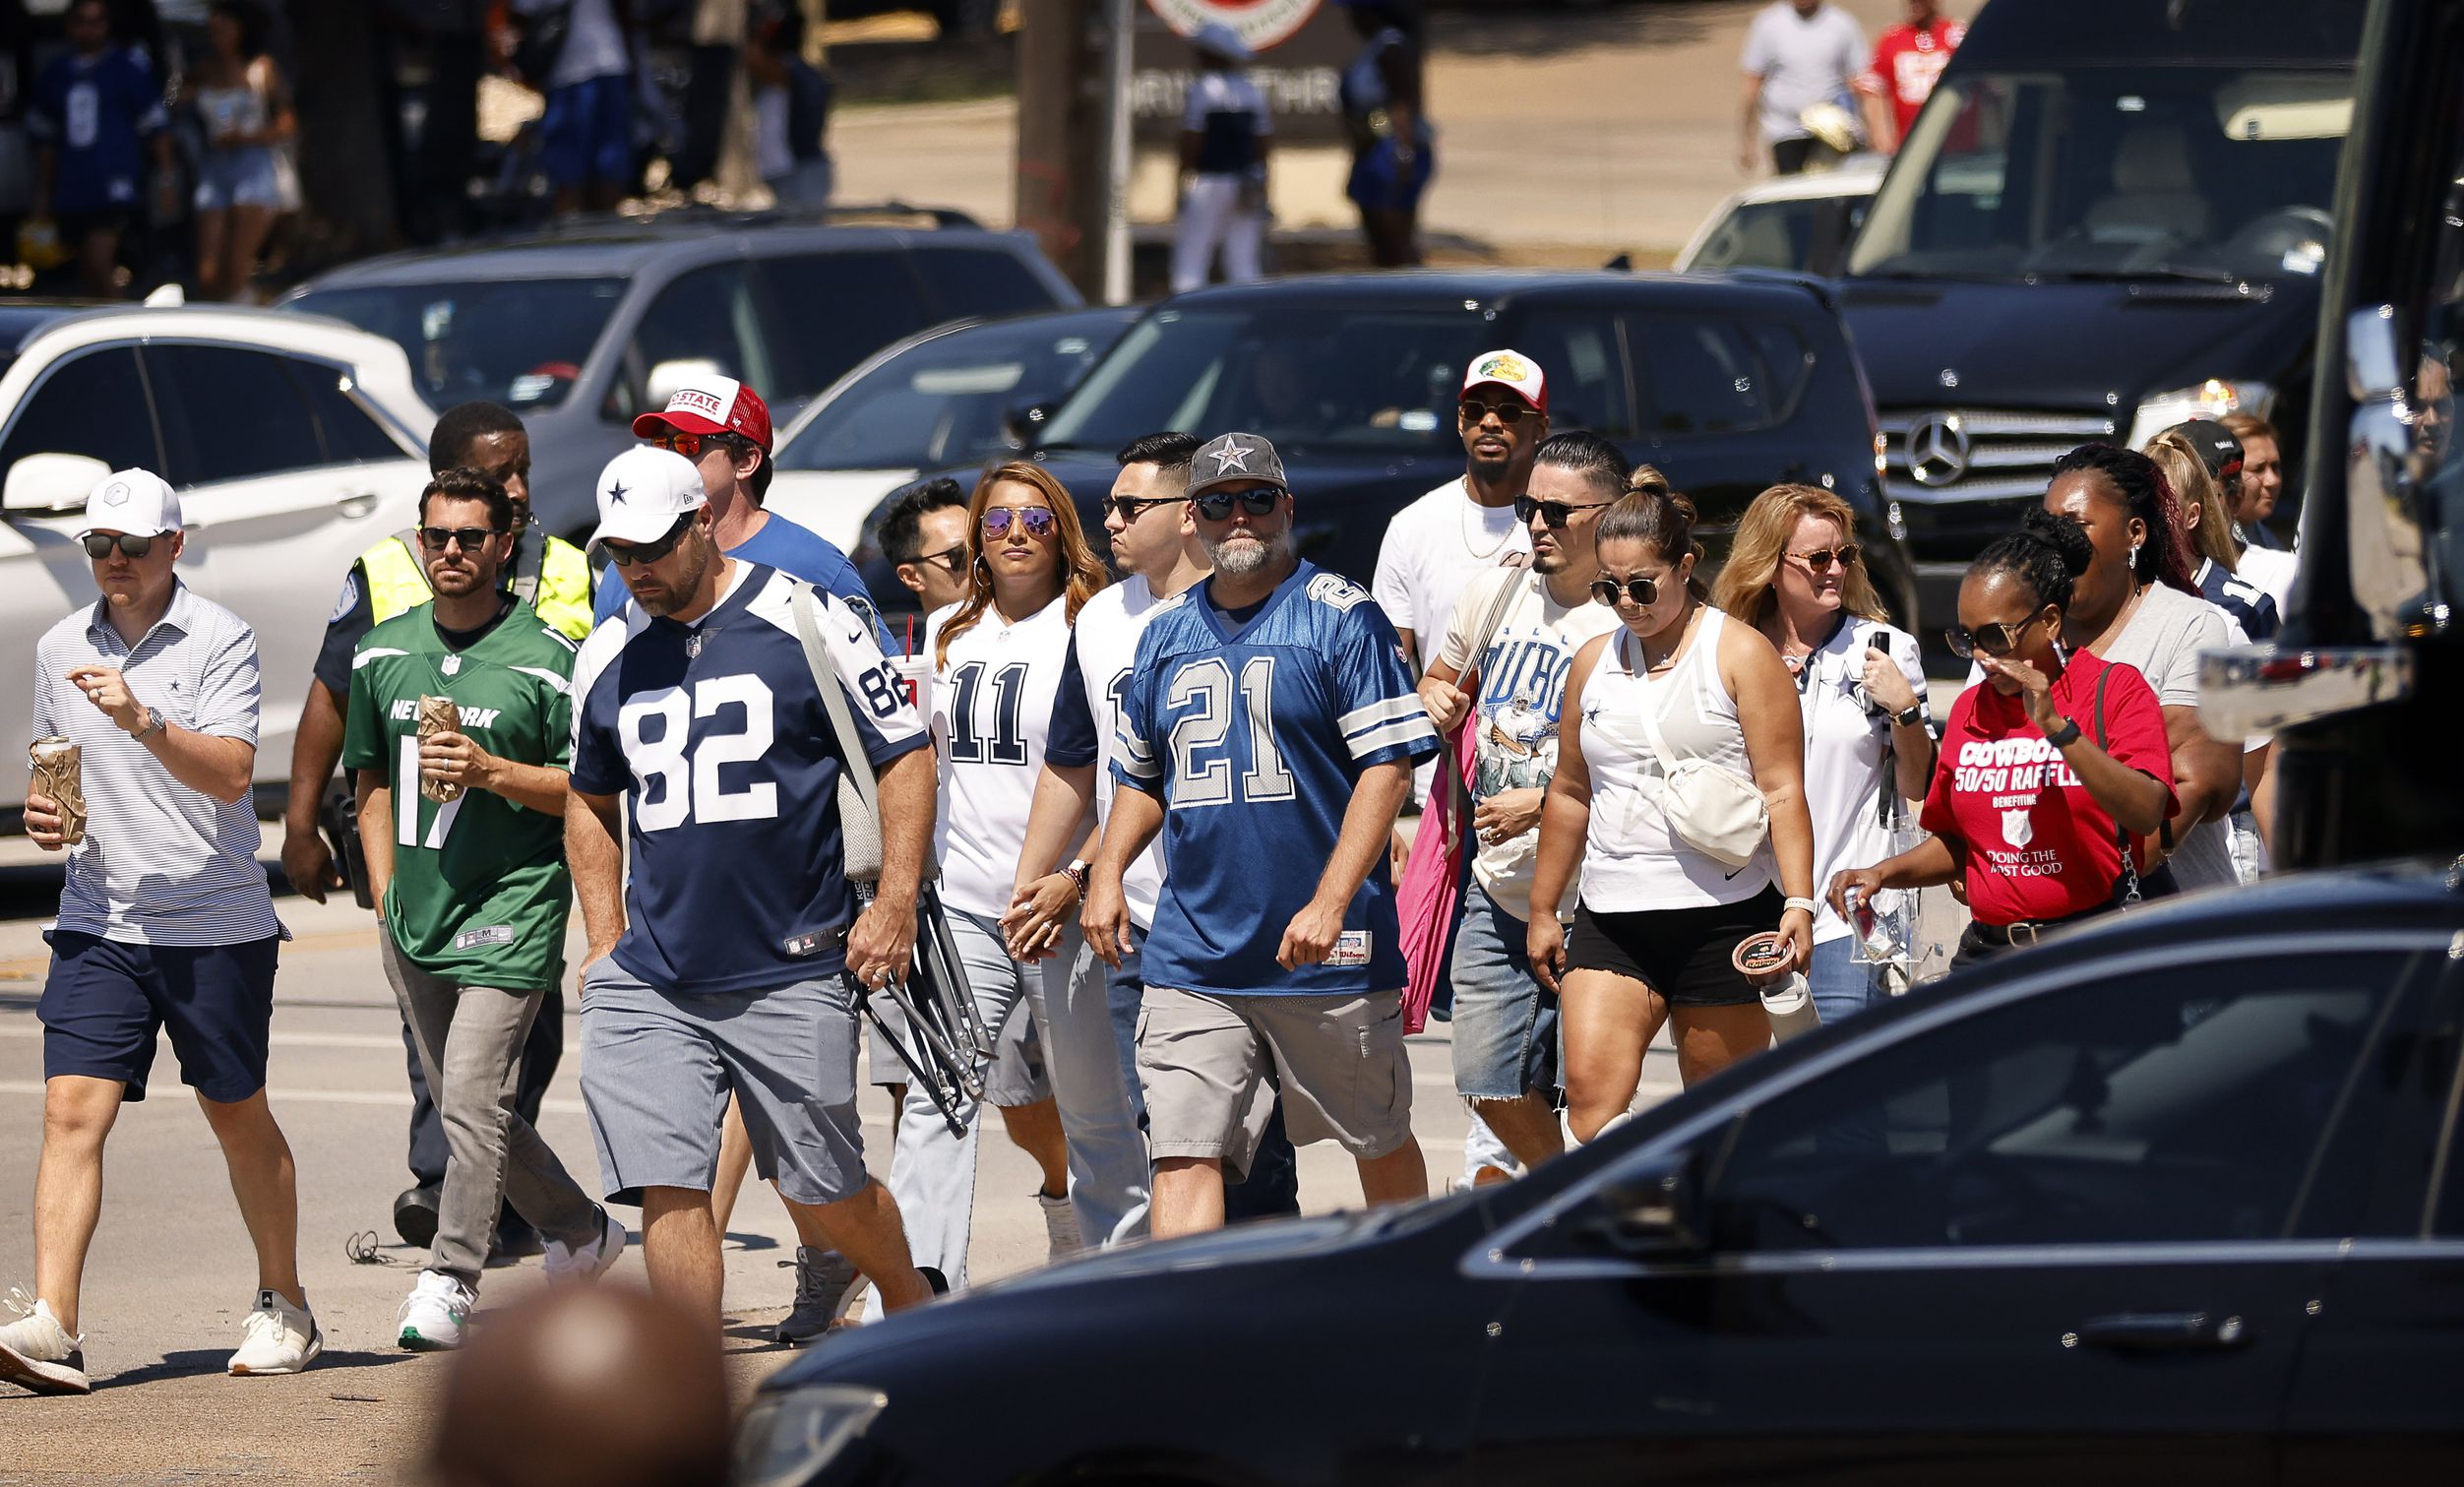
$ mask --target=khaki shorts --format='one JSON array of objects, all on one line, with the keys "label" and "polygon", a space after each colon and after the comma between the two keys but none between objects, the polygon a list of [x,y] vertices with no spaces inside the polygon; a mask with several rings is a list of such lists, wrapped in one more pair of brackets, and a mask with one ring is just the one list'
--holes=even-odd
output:
[{"label": "khaki shorts", "polygon": [[1295,1146],[1331,1139],[1364,1160],[1389,1155],[1409,1140],[1412,1085],[1404,1045],[1399,990],[1360,996],[1214,995],[1148,986],[1138,1023],[1137,1064],[1148,1113],[1151,1156],[1220,1158],[1236,1170],[1245,1170],[1258,1135],[1253,1119],[1268,1076],[1279,1082],[1287,1132]]}]

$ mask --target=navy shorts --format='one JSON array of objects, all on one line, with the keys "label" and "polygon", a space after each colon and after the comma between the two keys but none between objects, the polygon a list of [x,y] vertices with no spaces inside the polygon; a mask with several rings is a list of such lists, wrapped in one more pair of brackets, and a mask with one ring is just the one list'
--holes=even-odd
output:
[{"label": "navy shorts", "polygon": [[633,178],[633,84],[629,75],[593,78],[549,92],[540,123],[540,164],[552,185],[563,187],[601,183],[629,187]]},{"label": "navy shorts", "polygon": [[247,1098],[265,1086],[278,943],[277,936],[228,946],[169,947],[111,941],[89,934],[55,930],[46,935],[54,955],[36,1014],[44,1028],[44,1077],[77,1076],[122,1081],[127,1101],[143,1101],[159,1030],[167,1030],[185,1083],[209,1100],[227,1104]]}]

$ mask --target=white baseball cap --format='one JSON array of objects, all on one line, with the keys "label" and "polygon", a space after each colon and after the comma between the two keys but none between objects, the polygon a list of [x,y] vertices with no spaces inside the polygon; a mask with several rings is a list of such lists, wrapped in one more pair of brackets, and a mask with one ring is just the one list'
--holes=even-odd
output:
[{"label": "white baseball cap", "polygon": [[1482,353],[1471,360],[1465,375],[1462,390],[1465,395],[1484,385],[1495,385],[1508,389],[1536,410],[1545,413],[1548,407],[1546,380],[1536,361],[1509,347]]},{"label": "white baseball cap", "polygon": [[154,535],[178,532],[183,525],[179,497],[161,477],[146,469],[133,467],[108,474],[91,490],[85,509],[87,525],[75,534],[80,539],[97,530],[133,535]]},{"label": "white baseball cap", "polygon": [[682,515],[703,507],[708,499],[701,476],[693,462],[672,451],[639,445],[615,457],[603,468],[595,485],[599,524],[590,540],[595,543],[611,537],[627,543],[648,543],[664,537]]}]

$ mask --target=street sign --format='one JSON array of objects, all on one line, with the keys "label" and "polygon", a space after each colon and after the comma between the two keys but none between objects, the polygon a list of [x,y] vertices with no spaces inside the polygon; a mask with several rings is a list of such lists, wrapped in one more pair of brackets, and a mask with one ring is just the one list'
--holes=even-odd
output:
[{"label": "street sign", "polygon": [[1331,144],[1345,141],[1339,93],[1340,73],[1362,47],[1340,5],[1328,0],[1143,0],[1135,27],[1131,103],[1136,144],[1141,148],[1170,148],[1180,135],[1187,91],[1197,69],[1188,37],[1207,23],[1228,25],[1256,54],[1250,72],[1272,113],[1275,140],[1280,144]]}]

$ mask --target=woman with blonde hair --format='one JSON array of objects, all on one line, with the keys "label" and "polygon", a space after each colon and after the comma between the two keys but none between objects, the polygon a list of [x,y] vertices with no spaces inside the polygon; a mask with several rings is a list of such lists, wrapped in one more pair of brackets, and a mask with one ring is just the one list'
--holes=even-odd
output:
[{"label": "woman with blonde hair", "polygon": [[2200,425],[2192,424],[2166,430],[2150,440],[2143,453],[2154,462],[2178,496],[2187,543],[2197,560],[2192,576],[2202,596],[2226,611],[2251,641],[2272,640],[2282,620],[2275,599],[2258,586],[2239,576],[2242,548],[2236,538],[2229,505],[2188,431]]},{"label": "woman with blonde hair", "polygon": [[[1557,768],[1543,804],[1526,946],[1535,976],[1560,996],[1570,1130],[1586,1143],[1628,1107],[1638,1084],[1643,1052],[1664,1021],[1673,1022],[1682,1079],[1690,1084],[1769,1044],[1772,1031],[1757,991],[1733,961],[1742,942],[1776,928],[1787,968],[1803,969],[1812,950],[1814,835],[1803,793],[1804,742],[1790,678],[1773,645],[1750,625],[1736,624],[1707,602],[1692,502],[1646,478],[1603,514],[1596,530],[1595,599],[1613,608],[1621,626],[1578,650],[1566,686]],[[1560,927],[1558,909],[1579,871],[1580,893],[1571,933]]]},{"label": "woman with blonde hair", "polygon": [[[1765,489],[1747,509],[1716,587],[1714,604],[1770,640],[1795,682],[1805,742],[1804,792],[1814,832],[1814,883],[1825,884],[1844,867],[1881,860],[1898,849],[1892,838],[1910,817],[1906,801],[1922,801],[1931,776],[1935,746],[1928,725],[1926,683],[1915,638],[1887,624],[1855,539],[1855,513],[1838,494],[1799,483]],[[1857,962],[1852,925],[1823,903],[1816,913],[1809,983],[1820,1020],[1826,1024],[1865,1009],[1888,994],[1877,965]]]},{"label": "woman with blonde hair", "polygon": [[[998,1053],[984,1073],[985,1101],[1000,1109],[1011,1139],[1037,1160],[1044,1179],[1037,1195],[1053,1256],[1079,1248],[1079,1225],[1068,1200],[1069,1166],[1065,1136],[1046,1075],[1056,1043],[1047,1036],[1031,1057],[1027,1030],[1044,1022],[1047,975],[1067,977],[1078,956],[1070,942],[1038,971],[1010,958],[999,918],[1009,909],[1056,695],[1063,684],[1073,625],[1081,606],[1107,583],[1106,569],[1087,541],[1069,492],[1048,469],[1016,461],[986,471],[967,507],[967,593],[927,618],[924,652],[934,663],[925,698],[940,770],[935,850],[939,896],[980,1017],[998,1035]],[[978,1104],[962,1099],[956,1108],[966,1133],[954,1138],[928,1092],[910,1083],[900,1115],[891,1179],[918,1264],[940,1268],[955,1289],[963,1283],[974,1200]]]}]

